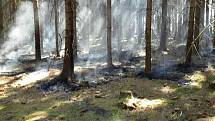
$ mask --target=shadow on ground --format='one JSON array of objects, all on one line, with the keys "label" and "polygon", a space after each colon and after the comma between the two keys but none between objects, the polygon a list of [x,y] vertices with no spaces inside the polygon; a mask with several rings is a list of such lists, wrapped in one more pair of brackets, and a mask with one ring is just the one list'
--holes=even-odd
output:
[{"label": "shadow on ground", "polygon": [[[83,88],[80,90],[71,92],[61,91],[56,91],[48,92],[39,90],[36,85],[13,88],[8,88],[0,98],[0,120],[19,121],[25,120],[29,121],[36,120],[55,120],[76,121],[74,120],[83,121],[91,120],[94,121],[99,120],[114,121],[118,120],[127,121],[153,121],[182,120],[180,121],[189,120],[211,120],[215,115],[215,94],[213,90],[208,88],[209,87],[209,83],[215,79],[215,71],[204,72],[198,71],[186,77],[190,79],[193,83],[186,85],[181,85],[177,83],[168,81],[160,80],[137,79],[133,78],[124,78],[118,81],[113,81],[106,84],[100,85],[94,88]],[[165,100],[162,104],[156,107],[152,105],[143,109],[133,110],[126,110],[121,108],[118,104],[120,103],[119,95],[122,90],[131,90],[137,98],[150,100],[159,99]]]}]

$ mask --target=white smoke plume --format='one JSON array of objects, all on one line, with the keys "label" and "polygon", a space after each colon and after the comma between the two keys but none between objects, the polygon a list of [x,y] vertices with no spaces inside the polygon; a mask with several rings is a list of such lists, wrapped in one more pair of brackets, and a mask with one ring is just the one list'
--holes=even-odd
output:
[{"label": "white smoke plume", "polygon": [[31,44],[33,40],[32,35],[34,31],[33,16],[33,12],[32,3],[30,2],[22,2],[19,8],[16,13],[15,21],[10,29],[7,37],[5,42],[2,46],[1,50],[0,51],[0,56],[1,58],[12,59],[16,59],[22,54],[30,53],[32,50],[30,43]]}]

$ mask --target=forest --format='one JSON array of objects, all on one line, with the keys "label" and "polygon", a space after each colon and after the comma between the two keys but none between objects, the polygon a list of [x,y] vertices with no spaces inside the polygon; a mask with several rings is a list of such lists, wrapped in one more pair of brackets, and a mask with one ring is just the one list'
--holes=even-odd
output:
[{"label": "forest", "polygon": [[215,121],[215,0],[0,0],[0,121]]}]

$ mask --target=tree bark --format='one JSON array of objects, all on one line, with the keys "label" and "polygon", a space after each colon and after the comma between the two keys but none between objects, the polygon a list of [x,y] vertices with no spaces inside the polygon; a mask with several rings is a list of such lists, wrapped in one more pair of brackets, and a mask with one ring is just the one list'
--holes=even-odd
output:
[{"label": "tree bark", "polygon": [[167,50],[166,44],[167,38],[167,0],[162,0],[162,18],[161,31],[160,46],[160,50],[164,51]]},{"label": "tree bark", "polygon": [[145,72],[146,76],[149,76],[151,73],[151,32],[152,34],[151,30],[152,31],[151,27],[152,23],[152,0],[147,0],[147,6],[146,15],[147,13],[146,18],[146,29],[145,33],[146,45],[146,51],[145,66]]},{"label": "tree bark", "polygon": [[204,28],[205,16],[205,0],[202,0],[201,3],[201,28]]},{"label": "tree bark", "polygon": [[196,1],[195,14],[195,32],[194,37],[196,50],[195,48],[194,51],[195,53],[199,53],[199,46],[200,38],[198,37],[200,33],[200,28],[201,20],[200,16],[201,18],[201,9],[200,5],[201,7],[201,2],[198,0]]},{"label": "tree bark", "polygon": [[44,37],[43,36],[43,32],[44,28],[43,23],[40,23],[40,42],[41,52],[41,56],[44,52],[43,43]]},{"label": "tree bark", "polygon": [[59,21],[57,20],[59,20],[58,13],[59,15],[58,10],[58,0],[54,0],[54,4],[55,16],[55,32],[56,46],[56,53],[57,57],[60,57],[59,47],[59,43],[58,32],[59,28],[58,30]]},{"label": "tree bark", "polygon": [[42,1],[38,0],[38,8],[39,18],[40,24],[39,22],[40,26],[39,24],[40,28],[40,45],[41,55],[44,53],[43,42],[44,37],[43,39],[43,32],[44,28],[43,25],[43,21],[42,23],[43,19],[41,18],[42,16],[42,11],[40,10],[41,6],[40,8],[41,2]]},{"label": "tree bark", "polygon": [[[213,50],[215,54],[215,22],[212,24],[214,24],[213,31],[214,36],[213,34],[214,37],[213,38]],[[214,21],[215,19],[215,13],[214,15]]]},{"label": "tree bark", "polygon": [[209,3],[209,0],[206,0],[206,27],[209,23],[209,5],[208,7]]},{"label": "tree bark", "polygon": [[112,12],[111,8],[112,10],[111,5],[111,0],[107,0],[107,64],[108,68],[109,68],[113,67],[112,58],[112,38],[111,40],[112,34],[112,30],[111,32],[112,28],[112,16],[111,18],[112,14],[111,12]]},{"label": "tree bark", "polygon": [[176,39],[178,43],[181,41],[181,35],[182,25],[183,27],[182,19],[181,15],[179,15],[179,19],[177,25],[178,23],[177,27],[178,26],[177,30],[178,28],[176,35]]},{"label": "tree bark", "polygon": [[143,7],[143,3],[142,1],[141,1],[140,5],[141,3],[139,10],[138,8],[137,16],[137,20],[138,26],[137,24],[138,36],[138,44],[141,44],[142,43],[142,39],[143,35],[142,37],[143,33],[143,27],[144,29],[143,23],[144,15],[143,14],[143,10],[141,9],[143,9],[142,5]]},{"label": "tree bark", "polygon": [[192,60],[192,54],[193,44],[192,46],[194,39],[194,35],[193,37],[194,33],[194,26],[195,10],[195,1],[197,0],[190,0],[190,6],[189,19],[188,30],[188,34],[186,48],[186,59],[185,64],[190,65]]},{"label": "tree bark", "polygon": [[34,19],[35,33],[35,52],[36,60],[41,60],[41,54],[40,39],[40,26],[39,19],[38,4],[38,0],[33,0],[33,4],[34,14]]},{"label": "tree bark", "polygon": [[73,51],[74,53],[73,46],[75,37],[75,33],[74,26],[75,25],[73,19],[74,21],[74,12],[76,12],[75,7],[74,5],[76,1],[74,0],[65,0],[65,11],[66,25],[66,29],[65,46],[65,51],[64,60],[63,69],[61,73],[61,78],[66,81],[70,84],[72,84],[73,83],[75,79],[74,72],[74,64]]},{"label": "tree bark", "polygon": [[4,38],[3,39],[4,34],[3,36],[3,28],[4,30],[3,26],[4,27],[3,23],[4,25],[3,16],[4,16],[3,13],[3,7],[2,0],[0,0],[0,38],[1,40],[0,41],[2,42]]},{"label": "tree bark", "polygon": [[[74,46],[73,44],[74,52],[74,58],[77,59],[78,55],[78,44],[77,31],[77,22],[76,24],[77,16],[76,11],[74,13],[74,20],[73,18],[74,24],[74,33],[75,31],[74,36]],[[77,10],[77,2],[74,3],[75,5],[74,4],[75,10]]]},{"label": "tree bark", "polygon": [[122,42],[122,18],[121,13],[122,15],[122,9],[121,5],[120,0],[117,0],[117,4],[119,9],[121,9],[118,11],[120,11],[118,15],[118,23],[117,27],[118,31],[117,29],[118,34],[117,38],[118,37],[117,41],[118,39],[118,53],[121,53],[122,49],[121,40]]}]

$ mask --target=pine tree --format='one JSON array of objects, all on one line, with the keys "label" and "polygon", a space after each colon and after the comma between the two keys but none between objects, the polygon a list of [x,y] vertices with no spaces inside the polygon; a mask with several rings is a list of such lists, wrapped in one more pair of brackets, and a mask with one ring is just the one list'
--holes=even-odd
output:
[{"label": "pine tree", "polygon": [[200,33],[200,29],[201,19],[201,6],[200,8],[201,4],[201,1],[197,0],[196,2],[195,13],[195,28],[194,39],[196,39],[195,42],[195,47],[194,51],[195,53],[199,53],[199,46],[200,38],[198,37]]},{"label": "pine tree", "polygon": [[74,20],[74,12],[76,12],[75,7],[75,0],[65,0],[65,10],[66,26],[66,30],[65,47],[65,51],[64,60],[63,69],[61,73],[61,78],[66,81],[70,84],[72,84],[73,83],[75,79],[74,72],[74,60],[73,53],[74,51],[73,46],[75,37],[75,33],[74,26],[75,24],[73,20]]},{"label": "pine tree", "polygon": [[41,60],[41,53],[40,38],[40,26],[39,19],[39,15],[38,8],[39,10],[38,5],[39,7],[38,2],[38,0],[33,0],[33,5],[34,15],[34,19],[35,33],[35,52],[36,60]]},{"label": "pine tree", "polygon": [[58,31],[58,23],[59,25],[58,18],[59,20],[58,13],[59,15],[58,10],[58,0],[54,0],[54,4],[55,18],[55,37],[56,41],[55,39],[56,43],[56,54],[58,58],[60,55],[59,48],[59,44]]},{"label": "pine tree", "polygon": [[190,0],[190,6],[189,19],[188,30],[188,34],[186,48],[186,59],[185,64],[190,65],[192,60],[192,51],[193,47],[194,35],[194,26],[195,10],[195,4],[196,0]]},{"label": "pine tree", "polygon": [[111,8],[112,10],[111,4],[111,0],[107,0],[107,64],[108,68],[112,68],[113,67],[112,58],[112,38],[111,40],[112,34],[112,16],[111,18],[112,14],[111,12],[112,12]]},{"label": "pine tree", "polygon": [[145,66],[145,72],[146,76],[150,76],[151,72],[151,32],[152,34],[151,30],[152,31],[151,27],[152,23],[152,0],[147,0],[147,6],[146,15],[147,13],[146,18],[146,29],[145,33],[146,45],[146,51]]},{"label": "pine tree", "polygon": [[162,0],[162,20],[161,29],[160,44],[160,50],[164,51],[167,50],[166,44],[167,38],[167,0]]}]

